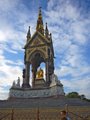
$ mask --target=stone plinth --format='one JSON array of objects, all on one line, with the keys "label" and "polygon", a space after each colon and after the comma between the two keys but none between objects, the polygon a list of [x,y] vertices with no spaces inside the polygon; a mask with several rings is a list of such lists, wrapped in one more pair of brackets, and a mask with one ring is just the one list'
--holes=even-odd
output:
[{"label": "stone plinth", "polygon": [[40,88],[42,89],[38,88],[33,89],[29,88],[31,89],[27,88],[29,89],[16,88],[12,88],[10,89],[10,93],[9,94],[10,98],[37,98],[46,97],[57,96],[61,96],[59,95],[64,96],[63,86],[61,85],[62,86],[58,85],[60,86],[56,85],[56,86],[45,88]]},{"label": "stone plinth", "polygon": [[45,82],[46,81],[42,78],[39,79],[39,78],[35,80],[35,83],[34,88],[42,88],[46,86]]}]

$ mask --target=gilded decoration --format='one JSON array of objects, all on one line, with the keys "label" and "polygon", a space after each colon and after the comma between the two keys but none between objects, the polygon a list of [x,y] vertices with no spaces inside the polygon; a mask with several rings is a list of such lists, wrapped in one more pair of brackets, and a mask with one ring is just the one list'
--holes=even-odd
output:
[{"label": "gilded decoration", "polygon": [[27,53],[26,58],[27,61],[29,61],[30,56],[37,51],[38,53],[38,51],[42,53],[43,53],[45,59],[46,58],[48,57],[46,49],[46,45],[45,47],[41,47],[33,48],[28,49],[26,53]]},{"label": "gilded decoration", "polygon": [[36,75],[36,79],[42,79],[44,77],[44,73],[43,69],[40,68],[37,72]]},{"label": "gilded decoration", "polygon": [[45,53],[46,51],[46,47],[42,47],[42,49]]},{"label": "gilded decoration", "polygon": [[37,38],[33,40],[33,42],[28,46],[31,47],[43,45],[45,45],[45,42],[41,41],[43,40],[38,37],[35,37]]},{"label": "gilded decoration", "polygon": [[43,52],[44,58],[48,58],[48,48],[50,47],[44,46],[43,47],[41,46],[38,47],[35,47],[27,49],[26,54],[26,61],[29,61],[30,56],[37,51],[41,52],[39,51],[41,51],[42,54]]},{"label": "gilded decoration", "polygon": [[30,58],[31,58],[32,54],[37,53],[38,53],[38,52],[43,54],[42,58],[43,57],[46,58],[46,53],[41,50],[37,48],[34,49],[28,54],[26,59],[27,59],[28,62]]}]

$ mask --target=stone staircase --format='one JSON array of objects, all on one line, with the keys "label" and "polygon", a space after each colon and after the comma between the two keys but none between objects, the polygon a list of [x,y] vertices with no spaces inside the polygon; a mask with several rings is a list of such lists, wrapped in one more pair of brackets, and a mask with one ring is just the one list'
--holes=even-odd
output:
[{"label": "stone staircase", "polygon": [[62,107],[66,105],[67,104],[70,106],[90,106],[90,102],[86,102],[86,101],[75,98],[71,99],[72,98],[68,98],[62,97],[63,98],[59,97],[60,98],[55,97],[57,98],[45,98],[31,99],[18,99],[14,100],[16,99],[8,100],[0,101],[0,108],[37,108],[38,107],[42,108],[51,107],[49,108],[53,107],[51,108],[56,107]]}]

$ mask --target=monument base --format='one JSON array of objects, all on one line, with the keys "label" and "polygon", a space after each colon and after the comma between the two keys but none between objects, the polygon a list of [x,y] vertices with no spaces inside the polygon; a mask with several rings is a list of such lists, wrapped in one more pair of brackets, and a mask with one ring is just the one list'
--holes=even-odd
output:
[{"label": "monument base", "polygon": [[9,94],[9,98],[29,98],[27,99],[32,98],[40,98],[44,97],[45,99],[45,97],[58,96],[64,96],[64,92],[62,83],[61,83],[59,79],[58,81],[58,77],[54,74],[53,73],[51,80],[50,86],[46,86],[45,83],[44,79],[36,79],[35,82],[35,86],[34,87],[26,88],[21,87],[18,85],[15,86],[14,83],[10,90]]},{"label": "monument base", "polygon": [[54,87],[44,88],[39,89],[41,88],[34,88],[36,89],[30,88],[25,89],[21,88],[16,88],[18,89],[14,88],[11,88],[10,91],[9,95],[10,97],[8,98],[39,98],[44,97],[59,96],[64,96],[64,92],[62,86],[52,86]]}]

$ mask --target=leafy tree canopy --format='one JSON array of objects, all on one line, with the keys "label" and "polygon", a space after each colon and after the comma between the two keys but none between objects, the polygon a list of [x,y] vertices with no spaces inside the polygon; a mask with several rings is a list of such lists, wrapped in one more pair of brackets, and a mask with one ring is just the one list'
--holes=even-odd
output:
[{"label": "leafy tree canopy", "polygon": [[66,97],[71,98],[79,98],[86,101],[90,102],[90,99],[87,99],[84,94],[79,95],[79,93],[77,92],[71,92],[67,94]]},{"label": "leafy tree canopy", "polygon": [[71,92],[66,95],[66,96],[70,98],[80,98],[80,94],[79,96],[78,92]]}]

